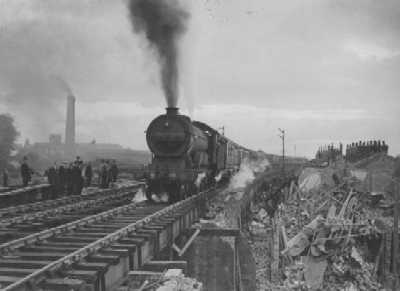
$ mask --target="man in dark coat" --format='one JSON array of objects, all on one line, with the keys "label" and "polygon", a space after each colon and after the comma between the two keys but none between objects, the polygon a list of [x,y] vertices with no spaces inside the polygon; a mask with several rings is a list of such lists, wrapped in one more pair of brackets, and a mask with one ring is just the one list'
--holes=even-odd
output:
[{"label": "man in dark coat", "polygon": [[107,188],[108,186],[108,170],[107,165],[103,159],[102,164],[100,170],[100,187],[103,188]]},{"label": "man in dark coat", "polygon": [[90,187],[91,185],[91,184],[93,173],[92,167],[90,162],[89,161],[85,168],[84,174],[86,181],[86,187]]},{"label": "man in dark coat", "polygon": [[58,191],[61,196],[63,196],[65,192],[66,188],[66,170],[62,163],[58,169],[58,173],[59,183],[59,189]]},{"label": "man in dark coat", "polygon": [[8,170],[5,168],[4,167],[3,174],[3,187],[8,187]]},{"label": "man in dark coat", "polygon": [[114,184],[117,180],[118,174],[118,168],[116,164],[116,162],[117,161],[113,160],[111,166],[111,171],[112,181]]},{"label": "man in dark coat", "polygon": [[66,181],[67,195],[73,195],[73,187],[74,183],[73,178],[73,165],[71,162],[66,170]]},{"label": "man in dark coat", "polygon": [[51,191],[52,195],[53,198],[57,196],[57,172],[56,163],[55,165],[49,168],[46,172],[48,180],[48,184],[49,183],[51,187]]},{"label": "man in dark coat", "polygon": [[30,183],[32,171],[29,166],[27,162],[27,157],[24,157],[21,166],[20,170],[23,184],[24,187],[28,186],[29,181]]},{"label": "man in dark coat", "polygon": [[108,189],[113,180],[112,169],[111,165],[109,160],[106,161],[107,175],[107,179],[106,177],[107,183],[106,181],[107,186],[106,186]]},{"label": "man in dark coat", "polygon": [[80,195],[82,191],[83,185],[82,170],[81,172],[80,164],[77,162],[75,162],[72,168],[72,173],[73,187],[73,191],[74,195]]}]

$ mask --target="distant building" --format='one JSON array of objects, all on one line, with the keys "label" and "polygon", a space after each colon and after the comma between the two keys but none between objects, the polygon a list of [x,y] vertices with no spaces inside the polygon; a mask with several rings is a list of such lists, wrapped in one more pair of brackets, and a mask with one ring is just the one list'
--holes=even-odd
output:
[{"label": "distant building", "polygon": [[[76,143],[74,147],[75,155],[79,155],[84,161],[93,161],[103,159],[110,159],[115,160],[120,164],[132,165],[143,164],[148,164],[151,158],[150,152],[146,151],[132,150],[124,147],[118,144],[106,143],[94,143]],[[31,144],[25,144],[24,147],[20,148],[20,152],[24,154],[33,154],[41,160],[37,167],[42,168],[46,166],[50,166],[53,162],[71,161],[74,159],[66,149],[66,145],[62,141],[61,135],[57,134],[50,134],[48,142],[38,142]]]},{"label": "distant building", "polygon": [[50,134],[49,139],[49,143],[53,145],[61,146],[62,142],[62,138],[61,134]]},{"label": "distant building", "polygon": [[323,146],[319,147],[319,148],[315,156],[315,159],[322,162],[332,162],[342,158],[343,156],[343,146],[341,142],[337,147],[333,144]]},{"label": "distant building", "polygon": [[37,142],[32,144],[27,140],[24,145],[19,151],[21,155],[26,155],[33,154],[32,162],[37,164],[35,168],[45,168],[55,162],[72,161],[78,154],[83,160],[92,161],[102,159],[111,159],[127,165],[136,164],[148,164],[151,157],[150,153],[146,151],[136,151],[125,148],[118,144],[106,143],[97,143],[95,139],[89,143],[76,143],[75,118],[75,104],[76,98],[71,95],[67,95],[67,102],[65,132],[65,141],[63,143],[61,134],[50,134],[48,142]]},{"label": "distant building", "polygon": [[368,141],[360,141],[351,143],[346,146],[346,160],[351,162],[355,162],[369,157],[373,155],[378,153],[387,155],[388,153],[388,145],[384,142],[386,141],[376,140],[372,140]]}]

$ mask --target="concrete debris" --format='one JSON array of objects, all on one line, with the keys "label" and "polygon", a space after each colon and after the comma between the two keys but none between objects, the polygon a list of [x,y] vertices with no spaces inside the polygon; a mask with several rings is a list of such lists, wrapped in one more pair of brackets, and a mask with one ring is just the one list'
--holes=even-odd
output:
[{"label": "concrete debris", "polygon": [[[261,187],[255,198],[256,202],[252,205],[253,219],[249,225],[250,233],[256,236],[262,233],[261,228],[272,237],[275,230],[270,231],[275,222],[282,226],[280,236],[288,239],[285,247],[280,249],[280,259],[281,280],[278,284],[270,278],[266,279],[257,273],[257,280],[261,280],[259,286],[263,290],[346,290],[350,291],[367,290],[384,290],[384,281],[379,284],[377,276],[381,251],[385,235],[393,226],[394,188],[392,178],[394,167],[393,158],[380,155],[352,165],[341,161],[321,167],[305,167],[298,176],[297,187],[288,186],[278,192],[285,198],[275,205],[272,212],[270,208],[271,192],[278,193],[274,188],[274,180],[269,180],[260,184],[268,187]],[[274,246],[270,238],[269,247],[268,261],[273,261],[272,250]],[[260,273],[265,272],[271,268],[260,263]]]},{"label": "concrete debris", "polygon": [[256,217],[256,219],[260,221],[264,221],[264,219],[268,217],[268,214],[266,210],[262,208],[261,208]]},{"label": "concrete debris", "polygon": [[183,276],[183,270],[181,269],[168,269],[164,276],[165,277],[167,278],[172,277],[176,277]]},{"label": "concrete debris", "polygon": [[157,287],[156,291],[202,291],[203,289],[203,285],[195,279],[186,277],[183,275],[182,270],[178,269],[170,269],[172,270],[168,270],[164,276],[164,279],[161,286]]},{"label": "concrete debris", "polygon": [[[350,260],[357,262],[360,268],[364,269],[364,277],[357,277],[354,279],[360,279],[364,285],[367,280],[369,285],[379,286],[373,284],[372,274],[367,275],[366,269],[369,269],[355,246],[357,237],[366,237],[375,233],[376,228],[365,219],[358,217],[356,218],[353,212],[355,204],[358,202],[354,197],[354,193],[350,192],[337,213],[335,204],[329,207],[325,218],[321,215],[317,215],[312,221],[303,227],[303,229],[288,241],[287,248],[281,252],[292,257],[298,257],[305,253],[306,255],[303,260],[304,268],[303,272],[306,285],[309,290],[317,290],[323,285],[325,273],[328,269],[337,276],[345,276],[350,268]],[[343,250],[349,248],[348,258],[343,258]],[[337,258],[335,262],[331,262],[333,257]],[[327,267],[330,263],[330,268]]]},{"label": "concrete debris", "polygon": [[319,173],[313,173],[305,178],[301,183],[300,185],[300,189],[302,189],[306,191],[308,191],[319,188],[321,184],[321,177]]},{"label": "concrete debris", "polygon": [[361,256],[360,254],[354,246],[353,246],[351,250],[351,257],[357,261],[360,265],[360,266],[364,265],[364,261]]},{"label": "concrete debris", "polygon": [[305,266],[304,275],[307,286],[310,290],[316,290],[322,287],[323,280],[324,274],[328,264],[326,259],[318,259],[312,256],[309,256],[305,257]]},{"label": "concrete debris", "polygon": [[367,179],[368,172],[364,170],[351,170],[350,172],[351,176],[356,178],[361,181],[365,181],[366,177]]},{"label": "concrete debris", "polygon": [[346,287],[345,285],[344,291],[356,291],[360,290],[352,283],[349,283],[349,285],[348,283]]}]

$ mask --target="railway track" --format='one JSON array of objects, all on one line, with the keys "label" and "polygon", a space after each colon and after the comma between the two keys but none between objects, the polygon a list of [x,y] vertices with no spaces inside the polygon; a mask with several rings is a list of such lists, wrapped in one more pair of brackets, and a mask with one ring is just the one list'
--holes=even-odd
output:
[{"label": "railway track", "polygon": [[135,188],[144,184],[138,183],[130,186],[113,189],[100,189],[97,191],[84,195],[76,195],[68,196],[56,199],[42,201],[38,202],[34,202],[0,209],[0,219],[10,218],[22,215],[23,214],[27,215],[27,214],[45,210],[51,208],[58,207],[64,205],[86,200],[97,199],[98,197],[114,193],[121,189],[126,189],[129,187]]},{"label": "railway track", "polygon": [[83,290],[109,290],[118,283],[129,270],[138,269],[153,257],[157,252],[171,244],[181,231],[190,227],[199,217],[205,201],[214,194],[216,190],[210,190],[169,206],[163,205],[129,204],[50,229],[0,245],[0,286],[2,291],[21,290]]},{"label": "railway track", "polygon": [[62,203],[51,203],[47,202],[42,204],[39,209],[45,210],[33,211],[37,208],[27,208],[28,212],[18,212],[13,216],[8,215],[0,220],[0,243],[5,243],[12,240],[17,239],[48,228],[53,227],[86,217],[104,211],[113,207],[116,207],[130,203],[134,193],[143,185],[137,184],[131,186],[118,189],[112,189],[95,193],[81,197],[75,197],[71,200],[63,199]]},{"label": "railway track", "polygon": [[18,205],[22,203],[29,203],[37,201],[48,200],[52,196],[51,190],[51,186],[48,184],[40,184],[38,185],[33,185],[25,187],[20,187],[7,191],[0,193],[0,207],[6,207]]}]

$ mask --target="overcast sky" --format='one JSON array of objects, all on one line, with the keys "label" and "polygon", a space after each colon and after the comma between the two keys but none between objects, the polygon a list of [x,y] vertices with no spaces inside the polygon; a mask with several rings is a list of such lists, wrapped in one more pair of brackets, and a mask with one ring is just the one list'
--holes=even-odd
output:
[{"label": "overcast sky", "polygon": [[[228,137],[250,148],[278,154],[280,147],[277,127],[285,128],[287,132],[288,153],[293,155],[295,144],[298,155],[313,156],[319,145],[341,141],[345,143],[363,139],[384,139],[389,143],[391,155],[400,153],[400,0],[289,0],[283,1],[251,0],[184,0],[191,17],[181,47],[181,94],[179,105],[186,114],[193,103],[193,117],[216,128],[224,125]],[[66,91],[60,79],[67,80],[77,99],[77,133],[79,142],[87,142],[94,138],[99,142],[114,142],[136,149],[146,149],[144,131],[149,122],[158,114],[164,112],[165,102],[160,86],[157,65],[148,47],[141,37],[132,33],[125,0],[0,0],[0,111],[14,114],[22,139],[29,138],[33,141],[46,140],[49,133],[64,133]]]}]

